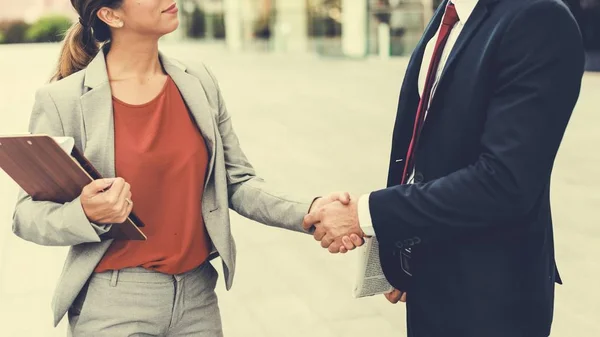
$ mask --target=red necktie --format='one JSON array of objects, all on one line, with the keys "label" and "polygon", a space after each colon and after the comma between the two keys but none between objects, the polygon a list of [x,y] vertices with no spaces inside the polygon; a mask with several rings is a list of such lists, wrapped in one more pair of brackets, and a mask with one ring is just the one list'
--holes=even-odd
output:
[{"label": "red necktie", "polygon": [[406,183],[411,174],[414,167],[414,160],[416,145],[424,122],[430,99],[433,86],[435,82],[436,75],[444,48],[448,39],[448,37],[453,27],[459,20],[454,4],[449,3],[446,8],[442,23],[428,70],[424,89],[418,107],[414,124],[412,137],[406,157],[402,180],[402,184]]}]

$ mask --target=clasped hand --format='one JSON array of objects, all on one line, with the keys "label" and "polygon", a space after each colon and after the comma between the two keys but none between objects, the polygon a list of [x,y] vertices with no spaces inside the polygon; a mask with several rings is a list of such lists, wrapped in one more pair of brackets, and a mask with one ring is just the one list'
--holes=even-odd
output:
[{"label": "clasped hand", "polygon": [[314,227],[314,231],[313,235],[316,240],[321,242],[321,246],[327,249],[332,253],[345,253],[358,247],[364,243],[363,239],[364,233],[361,229],[358,221],[357,206],[357,200],[353,198],[346,192],[336,192],[322,198],[318,198],[313,204],[309,212],[305,217],[303,223],[303,227],[308,230]]},{"label": "clasped hand", "polygon": [[[363,245],[365,235],[360,226],[358,219],[358,209],[357,200],[353,198],[346,192],[336,192],[322,198],[318,198],[313,204],[308,214],[304,217],[303,226],[306,231],[314,227],[314,231],[313,235],[316,240],[321,242],[321,246],[328,249],[332,253],[345,253],[358,247]],[[395,289],[385,295],[386,299],[390,302],[394,304],[398,302],[406,302],[406,293]]]}]

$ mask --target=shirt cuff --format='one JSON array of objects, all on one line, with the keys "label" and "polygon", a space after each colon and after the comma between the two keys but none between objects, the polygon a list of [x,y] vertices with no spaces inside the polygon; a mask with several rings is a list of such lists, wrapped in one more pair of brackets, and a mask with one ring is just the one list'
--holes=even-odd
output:
[{"label": "shirt cuff", "polygon": [[360,197],[358,203],[358,214],[359,224],[362,230],[366,236],[375,236],[375,232],[373,226],[370,211],[369,202],[370,198],[370,194],[365,194]]}]

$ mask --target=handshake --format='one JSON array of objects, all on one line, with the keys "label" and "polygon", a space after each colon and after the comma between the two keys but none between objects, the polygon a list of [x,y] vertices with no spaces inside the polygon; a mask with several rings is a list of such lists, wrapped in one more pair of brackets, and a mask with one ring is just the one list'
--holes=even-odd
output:
[{"label": "handshake", "polygon": [[314,227],[314,235],[315,240],[320,241],[322,247],[327,249],[332,253],[344,253],[363,245],[365,234],[361,228],[358,219],[358,204],[356,199],[351,197],[349,193],[345,192],[332,193],[325,197],[319,197],[313,203],[308,214],[304,217],[303,226],[305,230],[309,230]]},{"label": "handshake", "polygon": [[[311,206],[308,214],[304,217],[303,226],[307,231],[314,227],[313,237],[320,242],[322,247],[329,250],[332,253],[345,253],[363,245],[366,236],[360,225],[358,215],[358,200],[352,197],[346,192],[332,193],[325,197],[320,197],[316,199]],[[398,289],[384,295],[391,303],[406,302],[406,293],[402,293]]]}]

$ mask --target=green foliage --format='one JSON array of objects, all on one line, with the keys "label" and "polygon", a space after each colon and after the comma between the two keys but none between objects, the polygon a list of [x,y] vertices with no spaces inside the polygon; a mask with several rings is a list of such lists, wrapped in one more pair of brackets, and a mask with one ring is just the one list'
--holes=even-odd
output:
[{"label": "green foliage", "polygon": [[2,42],[7,44],[12,43],[21,43],[25,42],[25,37],[26,33],[30,26],[23,21],[12,21],[10,22],[6,22],[1,25],[0,30],[4,37]]},{"label": "green foliage", "polygon": [[27,30],[25,38],[26,42],[57,42],[63,39],[66,32],[72,24],[72,22],[69,18],[62,16],[48,16],[39,19]]}]

